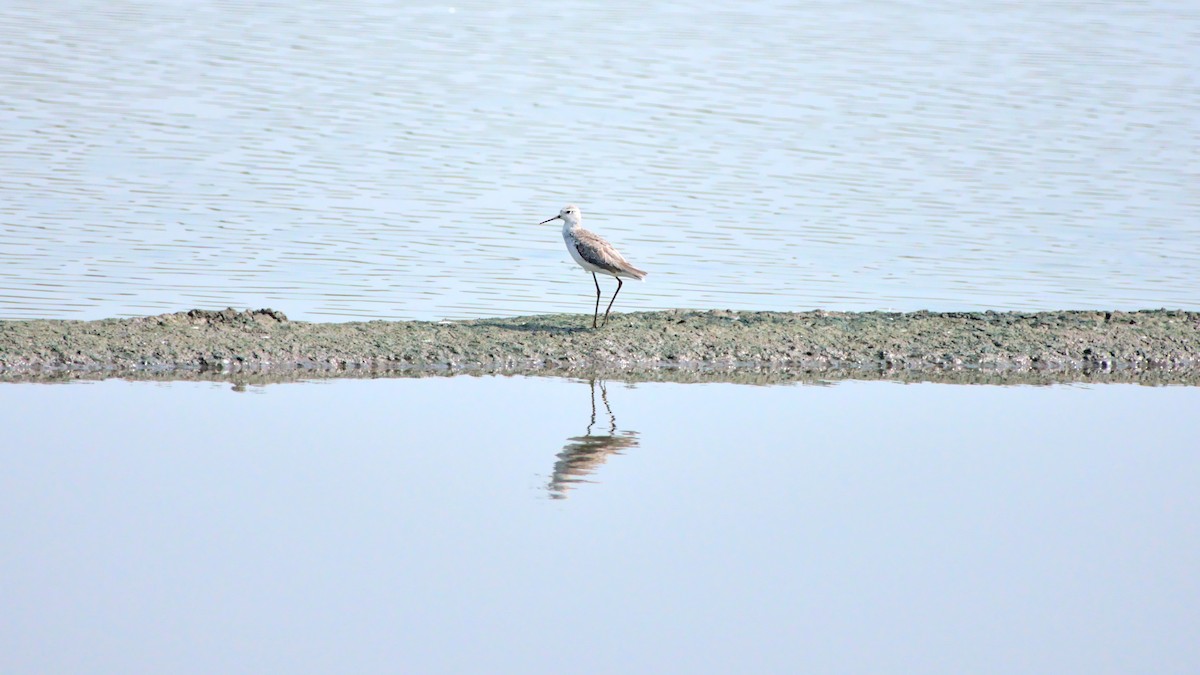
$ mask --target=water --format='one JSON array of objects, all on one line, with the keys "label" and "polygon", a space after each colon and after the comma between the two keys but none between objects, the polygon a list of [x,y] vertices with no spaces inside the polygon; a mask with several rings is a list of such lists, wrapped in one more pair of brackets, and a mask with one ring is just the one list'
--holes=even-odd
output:
[{"label": "water", "polygon": [[675,307],[761,309],[994,309],[1200,307],[1200,12],[1194,2],[998,2],[704,3],[541,2],[532,4],[270,3],[168,1],[148,3],[6,1],[0,13],[0,318],[94,318],[202,308],[274,306],[299,319],[452,318],[591,310],[592,284],[568,259],[556,227],[536,225],[568,202],[582,205],[588,226],[612,240],[650,278],[622,293],[621,310]]},{"label": "water", "polygon": [[1194,451],[1200,388],[1107,386],[1000,387],[844,382],[829,387],[594,383],[543,378],[459,378],[340,380],[248,388],[238,394],[228,384],[103,382],[65,385],[0,385],[0,615],[0,669],[4,672],[424,672],[796,672],[982,672],[1193,673],[1200,669],[1200,595],[1195,572],[1200,566],[1200,456]]}]

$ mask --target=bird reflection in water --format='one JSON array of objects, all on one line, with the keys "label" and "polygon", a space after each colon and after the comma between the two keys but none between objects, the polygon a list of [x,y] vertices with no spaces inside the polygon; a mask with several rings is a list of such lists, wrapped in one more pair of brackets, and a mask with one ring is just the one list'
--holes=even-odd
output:
[{"label": "bird reflection in water", "polygon": [[[589,380],[591,391],[591,416],[585,435],[570,438],[558,455],[548,487],[552,499],[566,499],[568,491],[580,483],[593,483],[586,478],[604,464],[609,456],[638,445],[637,431],[618,431],[616,420],[608,401],[605,383]],[[608,416],[608,433],[592,434],[597,421],[596,394],[597,383],[600,390],[601,400]]]}]

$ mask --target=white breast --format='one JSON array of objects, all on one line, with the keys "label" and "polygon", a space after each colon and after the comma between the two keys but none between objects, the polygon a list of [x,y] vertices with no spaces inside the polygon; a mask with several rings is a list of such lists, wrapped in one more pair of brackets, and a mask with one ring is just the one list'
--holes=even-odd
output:
[{"label": "white breast", "polygon": [[608,274],[609,272],[593,265],[584,260],[579,253],[575,243],[574,239],[571,235],[568,227],[564,226],[562,234],[567,248],[571,256],[575,262],[586,270],[591,272]]}]

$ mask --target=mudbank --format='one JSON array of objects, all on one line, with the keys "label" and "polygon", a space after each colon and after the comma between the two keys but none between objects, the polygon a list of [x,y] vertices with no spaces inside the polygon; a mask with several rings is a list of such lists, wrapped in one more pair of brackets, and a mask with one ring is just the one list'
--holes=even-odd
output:
[{"label": "mudbank", "polygon": [[1194,383],[1200,379],[1200,312],[1153,310],[1130,312],[1085,311],[946,313],[846,313],[818,311],[795,313],[675,310],[614,315],[607,328],[591,329],[589,315],[550,315],[464,321],[315,323],[291,321],[275,310],[198,310],[148,317],[86,321],[41,320],[0,322],[0,378],[39,379],[68,375],[186,377],[202,373],[236,373],[291,377],[324,374],[436,374],[440,373],[571,374],[629,379],[741,379],[734,374],[765,373],[768,380],[856,377],[947,380],[996,377],[1014,381],[1064,381],[1101,376],[1117,380]]}]

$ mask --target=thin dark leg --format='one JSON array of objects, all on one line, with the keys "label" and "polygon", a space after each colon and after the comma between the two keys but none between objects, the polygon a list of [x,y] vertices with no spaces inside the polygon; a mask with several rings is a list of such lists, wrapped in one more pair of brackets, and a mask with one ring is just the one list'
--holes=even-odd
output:
[{"label": "thin dark leg", "polygon": [[597,328],[598,309],[599,301],[600,303],[601,291],[595,273],[593,273],[593,278],[596,288],[596,302],[593,321],[593,328]]},{"label": "thin dark leg", "polygon": [[609,315],[611,309],[617,295],[621,289],[623,283],[619,277],[615,277],[618,282],[618,287],[615,292],[608,306],[604,319],[604,325],[606,325]]},{"label": "thin dark leg", "polygon": [[600,381],[600,388],[602,396],[602,400],[610,418],[610,435],[616,434],[616,428],[615,417],[607,400],[607,394],[604,381]]},{"label": "thin dark leg", "polygon": [[[587,430],[586,435],[591,437],[592,429],[596,421],[595,390],[596,380],[590,380],[591,392],[591,403],[592,411],[590,421]],[[604,393],[605,399],[606,403],[606,393]],[[602,392],[604,391],[602,387]]]}]

